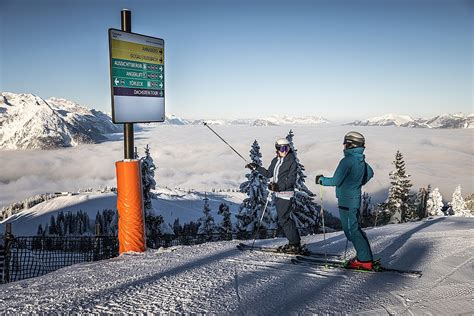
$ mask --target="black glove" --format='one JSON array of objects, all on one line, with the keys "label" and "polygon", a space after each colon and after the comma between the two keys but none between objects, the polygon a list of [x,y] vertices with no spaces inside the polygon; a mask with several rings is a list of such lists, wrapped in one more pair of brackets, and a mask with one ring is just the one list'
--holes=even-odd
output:
[{"label": "black glove", "polygon": [[320,183],[320,178],[324,176],[322,175],[317,175],[315,179],[315,183],[318,184],[322,185],[321,181]]},{"label": "black glove", "polygon": [[245,168],[251,169],[252,170],[256,170],[258,166],[257,164],[252,162],[253,163],[250,163],[246,165],[245,164]]},{"label": "black glove", "polygon": [[271,191],[278,192],[280,191],[277,183],[271,182],[270,182],[268,186],[268,189]]}]

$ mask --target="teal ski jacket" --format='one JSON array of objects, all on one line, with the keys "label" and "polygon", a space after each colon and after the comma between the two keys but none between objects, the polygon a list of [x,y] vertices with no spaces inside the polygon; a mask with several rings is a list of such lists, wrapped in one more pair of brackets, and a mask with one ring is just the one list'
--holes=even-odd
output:
[{"label": "teal ski jacket", "polygon": [[365,162],[364,147],[358,147],[344,150],[344,157],[340,162],[333,176],[334,177],[321,177],[319,181],[322,186],[336,186],[336,196],[338,199],[339,206],[350,208],[360,208],[361,202],[361,187],[367,183],[374,175],[373,169]]}]

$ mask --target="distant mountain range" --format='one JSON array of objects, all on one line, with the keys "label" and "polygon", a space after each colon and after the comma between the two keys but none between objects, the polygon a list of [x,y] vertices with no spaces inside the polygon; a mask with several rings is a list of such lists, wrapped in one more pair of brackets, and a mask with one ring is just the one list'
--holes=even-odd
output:
[{"label": "distant mountain range", "polygon": [[[75,102],[60,98],[53,97],[45,99],[33,94],[18,94],[6,92],[0,92],[0,149],[50,149],[75,146],[80,144],[97,143],[108,140],[106,134],[122,132],[122,125],[113,124],[109,115],[98,110],[90,109]],[[276,115],[261,119],[213,120],[187,120],[170,114],[162,125],[197,125],[205,122],[211,125],[237,125],[260,126],[295,125],[311,125],[329,122],[325,119],[317,116],[280,116]]]},{"label": "distant mountain range", "polygon": [[236,125],[259,126],[268,126],[291,125],[314,125],[324,123],[329,123],[329,121],[321,117],[317,116],[295,116],[275,115],[260,119],[211,119],[207,120],[203,119],[193,120],[189,120],[183,119],[173,115],[169,116],[166,116],[165,124],[172,125],[199,125],[205,122],[210,125]]},{"label": "distant mountain range", "polygon": [[[75,102],[60,98],[43,99],[33,94],[20,94],[0,92],[0,149],[50,149],[75,146],[79,144],[97,143],[108,140],[106,134],[122,132],[122,125],[113,124],[109,115],[98,110],[90,109]],[[356,121],[344,125],[363,126],[386,126],[436,128],[474,128],[474,114],[467,115],[459,114],[446,114],[427,119],[421,118],[416,119],[405,115],[388,114],[383,116],[371,118],[363,121]],[[331,123],[327,120],[318,116],[297,116],[275,115],[259,119],[235,119],[189,120],[172,115],[168,115],[163,125],[197,125],[205,122],[210,125],[276,126],[283,125],[313,125]]]},{"label": "distant mountain range", "polygon": [[414,118],[407,115],[387,114],[379,117],[375,117],[364,120],[358,120],[344,125],[361,126],[393,126],[400,127],[423,128],[451,129],[458,128],[474,128],[474,113],[467,115],[460,113],[455,114],[446,114],[440,115],[430,118]]}]

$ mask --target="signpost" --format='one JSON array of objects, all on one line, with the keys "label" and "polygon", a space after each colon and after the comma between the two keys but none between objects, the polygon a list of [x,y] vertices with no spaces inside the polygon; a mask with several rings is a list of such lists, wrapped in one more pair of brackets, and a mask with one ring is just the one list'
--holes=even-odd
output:
[{"label": "signpost", "polygon": [[141,162],[134,157],[134,138],[133,123],[146,122],[161,122],[165,121],[164,92],[164,40],[131,32],[131,11],[122,9],[121,14],[122,30],[109,29],[109,48],[112,106],[112,119],[114,123],[124,123],[124,160],[116,162],[117,184],[117,207],[119,215],[118,226],[119,252],[143,252],[146,248],[143,208],[143,196],[141,174]]}]

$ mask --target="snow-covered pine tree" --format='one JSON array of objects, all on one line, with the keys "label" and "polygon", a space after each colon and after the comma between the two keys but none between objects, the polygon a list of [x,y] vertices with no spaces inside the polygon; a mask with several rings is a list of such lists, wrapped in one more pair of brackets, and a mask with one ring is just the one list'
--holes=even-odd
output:
[{"label": "snow-covered pine tree", "polygon": [[215,223],[214,218],[211,214],[211,211],[209,205],[209,199],[207,198],[207,194],[205,194],[203,211],[203,215],[198,221],[199,226],[198,230],[198,234],[203,236],[205,240],[211,240],[212,236],[215,231]]},{"label": "snow-covered pine tree", "polygon": [[442,209],[444,205],[442,196],[438,188],[436,188],[431,192],[430,192],[427,203],[427,213],[432,216],[443,216],[444,214],[442,210]]},{"label": "snow-covered pine tree", "polygon": [[295,189],[295,193],[293,201],[293,218],[294,218],[298,228],[303,228],[310,232],[316,232],[318,229],[317,225],[319,218],[320,207],[314,200],[315,194],[309,190],[305,184],[306,175],[304,173],[305,169],[299,160],[297,153],[297,149],[295,148],[293,140],[294,134],[291,129],[286,137],[289,142],[297,164],[297,175]]},{"label": "snow-covered pine tree", "polygon": [[[153,159],[150,154],[150,148],[148,143],[145,148],[145,156],[141,158],[140,157],[142,175],[143,195],[144,202],[145,214],[151,213],[153,208],[152,209],[152,204],[151,200],[152,198],[151,189],[155,189],[156,185],[156,182],[154,178],[155,174],[156,167],[154,163]],[[149,215],[154,215],[153,213]]]},{"label": "snow-covered pine tree", "polygon": [[461,187],[462,186],[458,185],[455,190],[452,196],[452,200],[450,204],[450,209],[454,216],[469,217],[471,217],[471,213],[469,209],[467,207],[461,191]]},{"label": "snow-covered pine tree", "polygon": [[218,228],[219,231],[221,235],[222,239],[229,240],[233,239],[232,238],[232,228],[231,215],[229,207],[226,203],[221,203],[219,207],[218,214],[224,217],[221,223]]},{"label": "snow-covered pine tree", "polygon": [[[247,181],[246,181],[240,185],[240,192],[246,193],[248,197],[244,199],[239,208],[238,214],[235,215],[237,220],[236,228],[240,238],[249,237],[249,233],[251,236],[258,228],[258,222],[262,215],[266,202],[269,193],[267,188],[268,184],[268,179],[256,171],[250,171],[250,173],[246,174]],[[260,229],[267,229],[275,227],[275,210],[269,202],[263,218]],[[262,166],[260,147],[255,139],[250,150],[250,161],[260,166]]]},{"label": "snow-covered pine tree", "polygon": [[386,209],[391,213],[391,222],[399,223],[405,221],[407,213],[409,213],[411,208],[410,203],[410,189],[412,186],[410,179],[409,180],[410,175],[406,174],[404,158],[402,154],[397,150],[393,163],[396,169],[390,172],[391,186],[389,190],[389,197],[385,204]]}]

